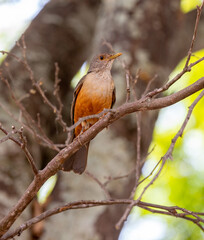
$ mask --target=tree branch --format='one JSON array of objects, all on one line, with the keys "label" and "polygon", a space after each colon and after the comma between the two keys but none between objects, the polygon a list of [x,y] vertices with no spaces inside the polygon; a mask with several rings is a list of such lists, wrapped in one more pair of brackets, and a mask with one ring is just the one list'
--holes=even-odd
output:
[{"label": "tree branch", "polygon": [[[17,144],[23,151],[29,163],[30,164],[35,175],[37,175],[38,171],[36,165],[32,156],[27,147],[27,142],[25,136],[23,134],[23,128],[22,126],[20,130],[16,130],[14,126],[12,126],[12,130],[13,131],[9,132],[4,128],[3,127],[1,123],[0,124],[0,129],[6,136],[4,138],[0,139],[0,143],[4,142],[8,140],[10,140]],[[12,136],[15,134],[19,134],[20,138],[20,141],[14,137]]]},{"label": "tree branch", "polygon": [[178,92],[168,96],[156,99],[144,101],[139,100],[131,103],[126,103],[119,107],[113,112],[109,112],[104,116],[95,124],[85,132],[80,135],[80,143],[77,138],[70,144],[59,152],[48,164],[43,170],[39,171],[30,185],[24,194],[20,199],[16,205],[11,209],[7,216],[2,219],[0,223],[0,236],[7,232],[10,227],[26,207],[32,200],[44,182],[58,171],[67,158],[68,158],[78,150],[81,146],[89,141],[95,137],[99,132],[112,123],[125,115],[138,111],[143,111],[157,109],[165,107],[173,104],[187,97],[200,90],[204,87],[204,78],[201,78],[196,82],[182,90]]},{"label": "tree branch", "polygon": [[[155,204],[140,201],[128,199],[110,199],[108,200],[98,200],[100,201],[92,200],[87,200],[72,202],[63,205],[50,210],[48,210],[37,216],[27,221],[19,227],[17,228],[13,231],[6,233],[2,238],[1,236],[0,240],[6,240],[15,237],[16,235],[20,236],[23,231],[35,224],[53,215],[66,211],[73,209],[81,209],[95,207],[99,206],[116,205],[128,205],[137,206],[153,213],[158,213],[160,214],[173,216],[184,219],[189,220],[196,224],[203,230],[204,230],[204,229],[200,223],[204,223],[204,219],[200,217],[199,216],[199,215],[203,216],[203,213],[194,212],[175,206],[166,206]],[[181,213],[177,212],[180,211]]]}]

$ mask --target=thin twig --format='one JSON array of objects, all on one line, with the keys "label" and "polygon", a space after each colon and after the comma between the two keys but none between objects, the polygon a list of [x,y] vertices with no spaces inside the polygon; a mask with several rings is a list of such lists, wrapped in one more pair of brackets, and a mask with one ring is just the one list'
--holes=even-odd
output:
[{"label": "thin twig", "polygon": [[186,72],[190,72],[192,68],[193,67],[204,60],[204,57],[201,58],[196,61],[192,63],[186,68],[185,68],[179,73],[171,80],[166,83],[163,87],[154,89],[154,90],[146,94],[142,99],[144,101],[145,101],[149,98],[152,98],[154,96],[158,95],[158,94],[163,92],[169,89],[170,85],[171,86],[183,76]]},{"label": "thin twig", "polygon": [[55,74],[55,83],[54,88],[58,88],[56,89],[54,89],[54,95],[57,99],[59,105],[59,109],[49,100],[45,93],[45,92],[42,87],[42,81],[36,81],[33,71],[28,63],[26,53],[26,47],[24,35],[23,34],[21,38],[21,42],[19,41],[18,40],[17,45],[21,50],[23,56],[23,60],[17,57],[13,54],[11,54],[5,51],[0,51],[3,54],[8,54],[15,58],[19,62],[23,64],[29,75],[30,81],[31,79],[32,84],[36,89],[42,98],[42,99],[50,108],[56,116],[56,118],[57,122],[61,125],[64,131],[66,131],[67,127],[67,126],[66,122],[62,119],[62,117],[61,113],[63,105],[62,106],[61,100],[58,99],[59,94],[58,96],[59,87],[58,85],[60,80],[59,79],[58,77],[59,69],[57,64],[55,64],[56,69]]},{"label": "thin twig", "polygon": [[[138,184],[140,173],[141,154],[141,112],[136,112],[137,133],[136,146],[136,152],[137,154],[135,164],[135,183],[133,188],[130,194],[129,199],[133,199],[135,195]],[[116,226],[115,224],[116,229],[120,229],[120,228],[122,224],[127,218],[131,211],[133,206],[133,203],[131,203],[126,209],[122,216],[116,224]],[[134,80],[134,82],[132,78],[133,92],[134,99],[135,101],[137,100],[136,91],[136,84],[138,80],[140,71],[139,69]]]},{"label": "thin twig", "polygon": [[150,79],[143,94],[142,93],[142,98],[144,98],[149,91],[152,83],[158,78],[158,76],[156,73],[155,76]]},{"label": "thin twig", "polygon": [[67,132],[71,132],[73,130],[79,125],[83,122],[90,119],[94,118],[98,118],[98,119],[105,115],[107,113],[113,113],[117,112],[113,109],[104,109],[103,111],[97,114],[90,115],[80,118],[79,119],[76,123],[69,127],[67,127]]},{"label": "thin twig", "polygon": [[151,98],[154,96],[155,96],[160,93],[165,91],[183,76],[186,72],[190,72],[193,66],[194,66],[200,62],[204,60],[204,57],[203,57],[196,61],[190,64],[189,64],[192,53],[192,52],[196,37],[201,14],[204,4],[204,0],[199,8],[198,6],[197,9],[197,13],[196,20],[194,28],[193,36],[191,42],[190,47],[188,51],[186,62],[182,71],[178,74],[171,80],[166,83],[163,87],[156,89],[148,93],[144,96],[144,99]]},{"label": "thin twig", "polygon": [[[138,198],[137,201],[140,201],[142,198],[147,189],[152,185],[159,176],[165,164],[167,159],[172,159],[172,153],[176,142],[179,136],[180,137],[181,137],[186,126],[189,120],[193,110],[196,105],[199,101],[204,95],[204,89],[195,100],[189,108],[188,114],[187,115],[180,129],[173,139],[171,144],[165,155],[163,156],[155,167],[152,172],[156,169],[159,163],[162,162],[161,166],[160,167],[156,174],[150,182],[149,184],[148,184],[144,187],[142,192]],[[133,206],[132,202],[126,209],[123,215],[116,225],[116,229],[120,229],[123,223],[127,218]],[[138,185],[135,185],[133,189],[130,197],[132,198]]]},{"label": "thin twig", "polygon": [[60,71],[58,63],[56,61],[55,66],[55,78],[54,89],[53,94],[56,98],[59,106],[59,109],[58,110],[61,117],[62,117],[61,112],[62,114],[63,105],[61,100],[59,92],[60,90],[59,82],[60,84],[61,80],[59,77],[59,69]]},{"label": "thin twig", "polygon": [[76,138],[71,144],[70,144],[59,152],[47,165],[45,168],[38,172],[37,176],[36,176],[19,201],[12,208],[8,213],[0,222],[0,236],[7,232],[10,227],[23,211],[26,207],[32,200],[35,196],[42,185],[48,178],[57,173],[66,159],[67,159],[75,152],[81,147],[81,144],[85,144],[95,137],[99,132],[120,118],[130,113],[137,111],[144,111],[152,109],[158,109],[162,107],[171,105],[187,97],[200,90],[204,87],[204,78],[201,79],[189,86],[177,92],[165,97],[161,97],[156,99],[153,99],[149,102],[138,101],[131,103],[126,103],[119,107],[113,112],[109,112],[102,118],[98,121],[91,127],[80,136],[80,144]]},{"label": "thin twig", "polygon": [[184,68],[187,68],[190,61],[191,55],[192,57],[192,52],[194,45],[197,33],[199,21],[200,21],[200,18],[204,3],[204,0],[199,8],[199,6],[197,6],[197,13],[196,20],[194,28],[194,31],[190,47],[188,53],[186,62]]},{"label": "thin twig", "polygon": [[144,178],[140,181],[139,180],[138,185],[140,185],[142,183],[151,176],[152,176],[152,175],[161,162],[163,160],[161,159],[160,159],[150,173]]},{"label": "thin twig", "polygon": [[106,197],[106,199],[111,199],[111,196],[107,189],[106,189],[104,184],[93,174],[86,170],[85,172],[85,176],[86,175],[95,181],[101,188],[103,190]]},{"label": "thin twig", "polygon": [[185,118],[183,123],[181,127],[175,136],[172,140],[171,144],[168,150],[164,156],[165,161],[167,159],[171,159],[173,158],[172,155],[173,150],[177,140],[180,137],[182,137],[184,130],[189,120],[194,108],[202,97],[204,96],[204,89],[197,97],[194,101],[189,108],[186,118]]},{"label": "thin twig", "polygon": [[113,181],[129,177],[130,176],[134,173],[135,173],[135,168],[132,169],[126,174],[113,177],[114,176],[107,176],[104,178],[108,179],[102,184],[105,186],[106,186],[112,181]]},{"label": "thin twig", "polygon": [[[6,85],[9,91],[11,98],[14,102],[23,115],[26,122],[26,123],[21,120],[22,119],[17,119],[0,101],[0,107],[10,116],[16,121],[20,123],[21,124],[37,138],[35,139],[39,139],[46,144],[52,149],[59,151],[59,150],[51,140],[51,139],[48,138],[42,128],[38,128],[38,125],[31,116],[20,101],[15,97],[15,94],[8,80],[3,77],[1,77],[1,79]],[[40,133],[39,135],[37,130],[39,130],[41,134]]]},{"label": "thin twig", "polygon": [[18,135],[19,134],[21,141],[21,148],[24,152],[26,156],[28,161],[30,164],[35,175],[39,174],[38,173],[38,171],[33,158],[27,147],[27,142],[26,138],[23,134],[23,127],[21,127],[20,130],[17,131]]},{"label": "thin twig", "polygon": [[[33,158],[27,147],[27,142],[25,136],[23,134],[23,130],[22,126],[20,130],[16,130],[14,126],[12,126],[12,132],[8,132],[5,128],[4,129],[1,123],[0,124],[0,129],[6,136],[3,140],[9,140],[9,139],[17,144],[23,151],[27,159],[30,164],[35,175],[39,174]],[[20,141],[11,135],[18,134],[19,134],[20,138],[21,141]],[[2,139],[1,138],[0,143],[4,142],[2,140]]]},{"label": "thin twig", "polygon": [[[204,229],[200,223],[204,223],[204,219],[198,216],[199,215],[203,215],[203,213],[198,213],[187,210],[186,209],[175,206],[166,206],[155,204],[139,201],[127,199],[112,199],[110,200],[103,200],[99,201],[93,200],[85,200],[73,202],[68,203],[53,209],[48,210],[37,216],[29,220],[14,230],[5,234],[5,235],[0,238],[0,240],[6,240],[16,236],[16,235],[20,236],[23,231],[35,224],[53,215],[66,211],[73,209],[81,209],[95,207],[99,206],[116,205],[130,205],[137,206],[141,208],[145,209],[153,213],[157,213],[166,215],[173,216],[184,219],[189,220],[196,224],[200,227],[203,232],[204,230]],[[176,212],[179,210],[181,213]],[[191,216],[193,217],[188,217]]]},{"label": "thin twig", "polygon": [[[111,181],[113,181],[129,177],[134,173],[135,173],[136,169],[134,168],[132,169],[126,174],[113,177],[114,176],[110,176],[104,177],[107,179],[103,184],[104,186],[108,185]],[[159,161],[150,173],[149,175],[148,175],[140,181],[138,182],[138,186],[139,185],[151,176],[159,164],[161,162]],[[147,154],[147,156],[152,152],[154,148]],[[145,158],[146,160],[146,157]]]},{"label": "thin twig", "polygon": [[125,71],[126,85],[126,102],[129,102],[130,100],[130,92],[131,94],[130,89],[130,82],[132,81],[132,77],[130,73],[130,71],[126,65],[124,60],[123,62],[121,59],[121,62],[122,66]]}]

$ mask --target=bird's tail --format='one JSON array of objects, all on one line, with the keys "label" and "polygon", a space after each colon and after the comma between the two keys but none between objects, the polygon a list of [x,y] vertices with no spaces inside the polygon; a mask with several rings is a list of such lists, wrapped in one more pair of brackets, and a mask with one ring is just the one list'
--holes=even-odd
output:
[{"label": "bird's tail", "polygon": [[73,171],[78,174],[82,174],[85,171],[87,163],[88,151],[89,147],[89,143],[88,143],[83,146],[74,154],[68,159],[65,162],[63,166],[63,171]]}]

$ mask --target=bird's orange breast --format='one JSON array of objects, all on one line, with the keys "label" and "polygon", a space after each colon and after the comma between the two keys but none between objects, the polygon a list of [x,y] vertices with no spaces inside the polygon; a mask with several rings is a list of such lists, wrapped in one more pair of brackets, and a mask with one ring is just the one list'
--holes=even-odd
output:
[{"label": "bird's orange breast", "polygon": [[[107,109],[111,108],[113,94],[114,84],[112,79],[109,80],[111,81],[99,81],[95,79],[92,78],[95,76],[89,76],[84,82],[78,94],[75,102],[74,113],[74,122],[77,122],[79,118],[86,116],[87,116],[100,113],[102,111],[106,108]],[[99,120],[95,117],[94,119],[90,119],[86,121],[87,126],[88,125],[92,125]],[[85,123],[81,123],[83,124],[76,127],[75,132],[75,136],[79,135],[82,129],[82,125]]]}]

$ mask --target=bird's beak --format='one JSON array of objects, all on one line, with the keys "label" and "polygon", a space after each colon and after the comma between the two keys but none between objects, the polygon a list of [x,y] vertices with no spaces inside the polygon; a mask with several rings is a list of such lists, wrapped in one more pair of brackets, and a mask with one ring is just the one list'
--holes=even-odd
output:
[{"label": "bird's beak", "polygon": [[107,59],[110,60],[114,59],[122,55],[122,53],[119,53],[112,55]]}]

